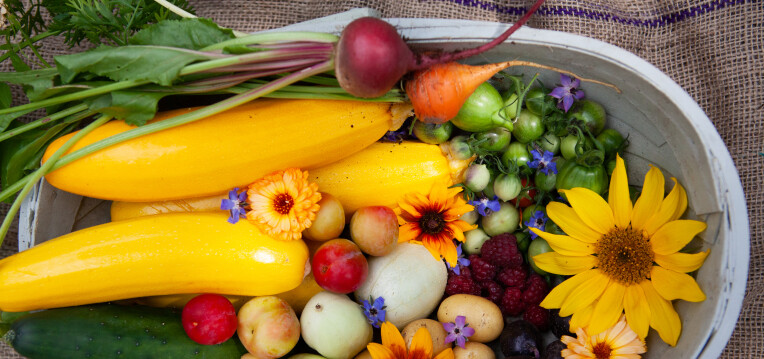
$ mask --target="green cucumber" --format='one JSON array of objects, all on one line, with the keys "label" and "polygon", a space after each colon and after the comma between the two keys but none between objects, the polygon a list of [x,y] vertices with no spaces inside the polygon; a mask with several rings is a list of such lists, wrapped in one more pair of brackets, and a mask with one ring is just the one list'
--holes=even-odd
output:
[{"label": "green cucumber", "polygon": [[186,335],[181,322],[181,312],[175,309],[146,307],[134,305],[98,304],[82,306],[53,309],[32,313],[22,317],[13,322],[10,329],[3,337],[18,353],[30,359],[121,358],[161,358],[165,359],[180,358],[240,358],[246,351],[236,336],[221,344],[215,345],[202,345],[193,341]]}]

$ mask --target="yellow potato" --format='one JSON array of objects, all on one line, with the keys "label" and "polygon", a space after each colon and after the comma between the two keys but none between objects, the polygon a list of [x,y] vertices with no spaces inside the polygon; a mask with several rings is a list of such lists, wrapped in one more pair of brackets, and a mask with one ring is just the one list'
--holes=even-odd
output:
[{"label": "yellow potato", "polygon": [[486,343],[494,340],[499,337],[504,327],[504,321],[499,307],[488,299],[479,296],[464,294],[457,294],[447,298],[441,303],[437,313],[437,317],[440,322],[455,322],[456,316],[465,316],[467,324],[475,330],[475,334],[467,338],[471,341]]},{"label": "yellow potato", "polygon": [[452,347],[452,343],[445,344],[445,339],[447,333],[440,322],[430,319],[419,319],[410,323],[403,329],[401,333],[408,349],[410,347],[412,340],[417,330],[423,327],[427,329],[431,337],[433,345],[433,353],[437,354],[446,349]]},{"label": "yellow potato", "polygon": [[454,359],[495,359],[496,357],[494,352],[487,345],[477,342],[469,341],[465,344],[465,348],[458,347],[458,346],[454,348]]}]

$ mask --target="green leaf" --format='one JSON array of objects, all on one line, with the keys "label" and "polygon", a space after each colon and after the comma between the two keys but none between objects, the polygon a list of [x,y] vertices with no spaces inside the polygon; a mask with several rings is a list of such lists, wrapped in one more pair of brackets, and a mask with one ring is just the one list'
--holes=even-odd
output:
[{"label": "green leaf", "polygon": [[0,116],[0,132],[4,132],[9,126],[13,120],[31,112],[35,110],[32,109],[31,110],[27,110],[1,115]]},{"label": "green leaf", "polygon": [[224,41],[232,39],[235,37],[231,29],[222,29],[209,19],[199,18],[190,18],[179,20],[168,20],[162,21],[150,27],[136,33],[128,42],[132,45],[152,45],[169,46],[197,50]]},{"label": "green leaf", "polygon": [[110,115],[118,119],[124,120],[127,124],[139,126],[143,125],[154,117],[156,113],[158,101],[165,96],[173,94],[171,93],[163,93],[132,91],[126,90],[124,91],[116,91],[109,94],[98,96],[97,98],[85,100],[91,110]]},{"label": "green leaf", "polygon": [[[22,178],[27,174],[39,168],[41,159],[48,144],[57,138],[72,131],[76,127],[77,123],[67,123],[65,122],[46,127],[35,129],[24,133],[2,142],[0,142],[0,163],[3,165],[0,168],[0,182],[2,188],[6,188]],[[23,124],[19,121],[13,121],[13,128]]]},{"label": "green leaf", "polygon": [[12,103],[12,94],[10,86],[3,82],[0,82],[0,108],[3,109],[10,108],[10,107]]},{"label": "green leaf", "polygon": [[161,85],[168,86],[177,78],[181,70],[187,65],[196,61],[207,59],[204,55],[186,50],[167,47],[147,46],[127,46],[115,47],[101,46],[94,49],[80,53],[55,57],[55,61],[63,83],[70,83],[78,74],[88,72],[98,75],[107,77],[115,81],[135,80],[140,81],[150,81]]},{"label": "green leaf", "polygon": [[21,85],[30,101],[36,100],[39,95],[55,85],[55,77],[59,75],[55,68],[44,68],[44,69],[24,71],[22,72],[0,72],[0,81]]}]

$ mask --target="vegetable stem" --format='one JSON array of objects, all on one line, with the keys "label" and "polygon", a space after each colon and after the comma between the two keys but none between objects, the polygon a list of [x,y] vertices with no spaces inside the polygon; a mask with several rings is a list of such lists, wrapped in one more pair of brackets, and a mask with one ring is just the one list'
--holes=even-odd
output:
[{"label": "vegetable stem", "polygon": [[324,56],[324,58],[329,58],[332,50],[332,46],[320,45],[296,49],[288,49],[270,50],[206,61],[189,65],[181,70],[180,76],[187,75],[234,65],[238,65],[250,63],[263,62],[277,60],[300,59],[310,56]]},{"label": "vegetable stem", "polygon": [[96,128],[111,120],[111,116],[103,115],[75,134],[58,149],[51,156],[41,167],[30,175],[24,178],[25,184],[9,210],[0,227],[0,247],[3,242],[8,230],[20,207],[21,203],[31,190],[36,183],[46,174],[53,169],[55,164],[62,156],[66,152],[83,137]]},{"label": "vegetable stem", "polygon": [[[8,131],[0,133],[0,142],[41,126],[51,122],[56,121],[70,115],[87,110],[87,105],[83,104],[80,104],[64,110],[28,123]],[[91,115],[96,112],[90,112]]]},{"label": "vegetable stem", "polygon": [[188,12],[165,0],[153,0],[157,3],[168,9],[170,11],[181,17],[186,18],[196,18],[197,16]]},{"label": "vegetable stem", "polygon": [[27,104],[0,110],[0,115],[15,112],[27,110],[32,110],[86,98],[124,89],[138,86],[150,83],[150,81],[144,80],[128,80],[126,81],[122,81],[111,84],[69,94],[55,97],[36,102],[32,102]]},{"label": "vegetable stem", "polygon": [[297,41],[329,43],[334,44],[340,39],[335,35],[326,33],[310,32],[261,32],[234,39],[228,40],[215,44],[206,47],[200,50],[204,51],[221,50],[227,47],[240,45],[263,44],[275,43],[282,42]]}]

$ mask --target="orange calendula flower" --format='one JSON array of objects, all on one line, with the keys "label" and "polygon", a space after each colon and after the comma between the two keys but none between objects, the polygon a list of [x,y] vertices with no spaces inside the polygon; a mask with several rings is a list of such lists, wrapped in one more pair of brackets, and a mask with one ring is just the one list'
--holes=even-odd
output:
[{"label": "orange calendula flower", "polygon": [[548,216],[568,235],[558,235],[531,228],[533,232],[546,240],[554,251],[534,256],[533,260],[538,267],[550,273],[573,276],[551,290],[540,306],[547,308],[560,308],[560,316],[572,315],[570,328],[586,327],[594,333],[599,333],[614,325],[624,312],[627,324],[643,339],[651,326],[667,344],[675,346],[681,332],[680,318],[672,305],[672,300],[681,299],[693,302],[703,301],[706,297],[694,279],[686,273],[694,271],[701,267],[710,251],[691,254],[680,252],[696,235],[706,229],[706,224],[700,221],[679,219],[688,205],[684,188],[676,181],[673,190],[664,198],[664,177],[660,170],[654,167],[647,173],[639,199],[632,205],[625,166],[621,158],[617,156],[617,163],[611,179],[607,201],[594,192],[582,187],[563,191],[572,206],[553,201],[546,207]]},{"label": "orange calendula flower", "polygon": [[451,348],[445,349],[433,358],[433,349],[431,336],[429,332],[426,328],[419,328],[412,339],[410,349],[407,350],[405,342],[401,334],[393,324],[386,320],[381,326],[381,338],[382,344],[374,343],[367,344],[367,348],[370,354],[373,359],[454,359],[454,354]]},{"label": "orange calendula flower", "polygon": [[302,231],[310,226],[315,218],[319,207],[317,203],[321,198],[317,184],[308,182],[308,172],[293,168],[282,171],[278,171],[266,176],[250,185],[247,191],[248,200],[250,208],[246,215],[247,219],[254,222],[261,230],[275,238],[282,240],[294,240],[302,238]]},{"label": "orange calendula flower", "polygon": [[443,182],[434,184],[429,194],[425,194],[414,192],[405,195],[396,210],[399,220],[400,227],[399,242],[405,242],[410,241],[424,245],[436,259],[445,258],[451,267],[457,266],[458,257],[456,247],[453,242],[454,238],[461,242],[465,240],[463,232],[477,227],[459,219],[464,214],[473,210],[473,206],[468,204],[459,194],[462,189],[458,187],[448,188]]},{"label": "orange calendula flower", "polygon": [[646,353],[646,347],[644,341],[640,339],[636,333],[627,325],[625,317],[621,316],[617,323],[603,332],[593,335],[586,330],[581,328],[576,329],[576,338],[568,336],[562,336],[561,340],[568,348],[561,351],[562,357],[566,359],[639,359],[641,354]]}]

